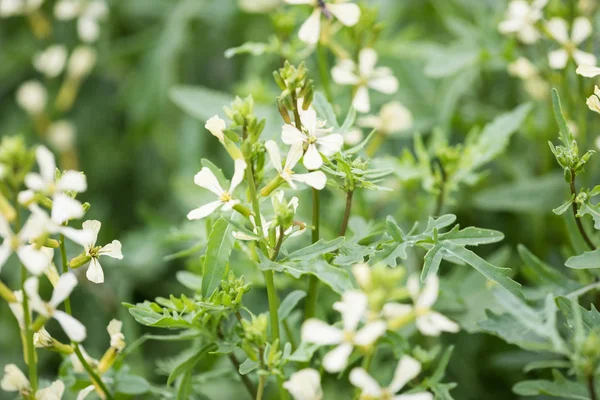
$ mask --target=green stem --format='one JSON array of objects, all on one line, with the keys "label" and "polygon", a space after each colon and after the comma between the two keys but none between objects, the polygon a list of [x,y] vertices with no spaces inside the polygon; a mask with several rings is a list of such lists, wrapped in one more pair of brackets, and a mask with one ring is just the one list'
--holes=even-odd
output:
[{"label": "green stem", "polygon": [[320,42],[317,47],[318,64],[321,81],[322,86],[326,97],[329,102],[332,103],[332,96],[329,77],[329,66],[327,54],[326,49]]},{"label": "green stem", "polygon": [[21,264],[21,285],[23,297],[23,302],[24,324],[25,328],[26,350],[27,351],[26,358],[29,374],[29,379],[33,396],[37,391],[38,387],[36,355],[34,344],[33,331],[31,325],[31,316],[29,306],[28,297],[25,290],[24,285],[27,278],[27,269]]},{"label": "green stem", "polygon": [[595,386],[594,377],[593,373],[589,375],[587,379],[587,384],[590,397],[590,400],[597,400],[597,396]]},{"label": "green stem", "polygon": [[264,392],[265,384],[266,380],[266,376],[261,376],[263,375],[259,376],[259,383],[256,396],[256,400],[262,400]]},{"label": "green stem", "polygon": [[351,214],[352,202],[354,192],[353,190],[349,190],[346,194],[346,202],[344,214],[342,222],[340,229],[339,236],[345,236],[348,225],[349,219]]},{"label": "green stem", "polygon": [[[309,280],[308,290],[305,307],[305,320],[306,320],[315,316],[318,294],[318,286],[319,282],[317,277],[313,275],[310,275]],[[319,239],[320,209],[320,200],[319,191],[313,188],[313,216],[312,223],[313,227],[312,236],[312,243],[316,243]]]},{"label": "green stem", "polygon": [[[573,215],[579,231],[582,237],[588,246],[592,251],[596,250],[596,246],[590,238],[585,230],[580,218],[577,217],[578,211],[578,206],[576,202],[577,201],[573,201],[572,206]],[[570,187],[571,195],[576,197],[575,177],[576,179],[575,171],[571,169],[570,174],[571,174]]]}]

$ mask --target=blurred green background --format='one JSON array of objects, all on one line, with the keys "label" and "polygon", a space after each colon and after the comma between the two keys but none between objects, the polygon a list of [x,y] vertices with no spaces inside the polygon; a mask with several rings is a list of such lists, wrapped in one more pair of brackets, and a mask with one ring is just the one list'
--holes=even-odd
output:
[{"label": "blurred green background", "polygon": [[[97,286],[84,280],[74,296],[74,314],[87,324],[89,336],[84,346],[91,355],[99,358],[107,345],[106,323],[112,318],[123,319],[128,344],[148,330],[136,324],[120,303],[190,292],[175,279],[177,270],[197,268],[201,249],[190,258],[170,260],[164,256],[195,245],[204,235],[203,225],[185,221],[186,212],[199,203],[202,194],[193,184],[192,177],[200,168],[200,160],[205,156],[230,174],[231,166],[219,144],[203,127],[206,120],[237,95],[253,94],[256,102],[263,105],[275,128],[281,123],[273,105],[277,91],[270,74],[282,62],[276,55],[224,57],[225,50],[248,41],[266,42],[273,33],[274,19],[289,18],[299,24],[308,13],[301,7],[282,7],[265,15],[242,12],[235,0],[111,0],[109,17],[101,25],[97,66],[81,88],[79,98],[67,116],[76,123],[79,166],[88,176],[89,190],[81,198],[93,205],[87,217],[103,221],[99,244],[118,238],[123,242],[123,262],[105,262],[106,285]],[[506,65],[515,58],[516,44],[497,33],[497,25],[505,13],[505,0],[383,0],[358,2],[378,8],[378,17],[386,26],[377,45],[382,64],[390,66],[400,81],[400,91],[390,98],[375,97],[376,105],[397,98],[415,114],[415,132],[429,133],[439,128],[456,144],[473,128],[529,99],[520,82],[507,74]],[[482,181],[472,188],[465,188],[445,210],[458,214],[461,225],[473,225],[505,232],[506,266],[519,267],[514,249],[520,242],[550,263],[561,263],[561,246],[569,242],[564,220],[550,213],[566,195],[566,187],[546,143],[557,135],[547,100],[537,101],[533,116],[513,138],[508,152],[496,161]],[[457,346],[446,379],[460,384],[452,393],[456,399],[512,399],[511,386],[523,378],[522,368],[532,356],[489,335],[461,333],[450,340]],[[41,76],[31,66],[32,55],[52,43],[63,43],[72,48],[77,42],[74,22],[53,22],[53,35],[47,40],[36,39],[24,17],[0,19],[0,135],[24,134],[31,145],[40,141],[29,118],[15,103],[15,92],[21,82]],[[380,197],[376,207],[366,206],[369,196],[354,210],[366,217],[392,214],[407,225],[432,213],[432,202],[417,182]],[[158,385],[163,384],[170,360],[182,348],[177,345],[147,342],[127,359],[132,369]],[[0,302],[0,368],[8,362],[22,363],[18,330],[6,305]],[[61,358],[40,351],[43,378],[54,379]],[[410,135],[387,141],[381,151],[393,156],[412,143]],[[206,393],[223,390],[230,377],[198,379]],[[324,215],[334,215],[336,227],[341,197],[327,194]],[[334,88],[334,97],[343,110],[350,103],[347,88]],[[10,264],[2,271],[3,279],[14,287],[18,278]],[[252,296],[258,310],[264,303],[260,279]],[[454,283],[467,279],[464,273],[451,271],[445,276]],[[586,143],[592,144],[598,124],[590,121]],[[306,60],[318,84],[318,74],[313,54]],[[555,81],[562,90],[571,86],[559,76]],[[42,9],[50,16],[53,1],[47,0]],[[192,98],[181,85],[195,85]],[[580,93],[580,104],[566,103],[582,108],[585,93]],[[58,90],[57,83],[47,86],[51,94]],[[189,105],[187,114],[175,101]],[[598,171],[595,160],[587,170]],[[531,55],[543,59],[545,52]],[[277,129],[265,135],[279,135]],[[12,398],[0,392],[0,399]]]}]

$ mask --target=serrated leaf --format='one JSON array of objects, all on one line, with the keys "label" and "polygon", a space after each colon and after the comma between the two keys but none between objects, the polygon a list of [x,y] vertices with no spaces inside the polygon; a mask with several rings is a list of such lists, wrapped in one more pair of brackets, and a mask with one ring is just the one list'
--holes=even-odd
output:
[{"label": "serrated leaf", "polygon": [[591,269],[600,267],[600,249],[597,249],[593,251],[587,251],[580,255],[571,257],[566,261],[565,265],[570,268],[577,269]]},{"label": "serrated leaf", "polygon": [[302,261],[315,258],[328,253],[334,252],[342,246],[345,239],[343,237],[339,237],[330,241],[322,239],[311,245],[296,251],[286,256],[284,260]]},{"label": "serrated leaf", "polygon": [[[578,305],[583,328],[588,334],[600,326],[600,313],[596,308],[592,303],[589,311],[583,307]],[[556,303],[558,307],[567,319],[568,325],[573,330],[576,324],[575,318],[576,317],[571,299],[562,296],[556,298]]]},{"label": "serrated leaf", "polygon": [[496,243],[504,239],[504,234],[498,231],[473,227],[468,227],[461,230],[454,230],[439,235],[439,240],[449,240],[457,244],[464,246],[476,246],[482,244]]},{"label": "serrated leaf", "polygon": [[287,295],[285,299],[281,303],[278,309],[279,320],[282,321],[286,319],[300,301],[306,296],[306,292],[301,290],[295,290]]},{"label": "serrated leaf", "polygon": [[590,400],[589,394],[585,385],[581,383],[568,380],[560,375],[562,379],[552,381],[548,380],[533,380],[518,382],[513,388],[513,392],[522,396],[533,396],[546,395],[556,397],[563,399],[584,400]]},{"label": "serrated leaf", "polygon": [[581,216],[588,214],[593,218],[594,222],[594,228],[600,231],[600,204],[593,205],[587,201],[579,206],[578,211],[578,215]]},{"label": "serrated leaf", "polygon": [[217,289],[226,271],[229,258],[234,246],[235,240],[232,234],[232,228],[228,221],[223,218],[219,218],[213,226],[208,239],[206,254],[204,259],[202,285],[202,296],[208,297]]},{"label": "serrated leaf", "polygon": [[396,242],[401,243],[404,241],[404,237],[405,235],[401,228],[398,225],[394,218],[390,216],[388,216],[386,220],[386,225],[388,232]]},{"label": "serrated leaf", "polygon": [[286,360],[300,363],[304,363],[309,362],[312,358],[314,354],[320,346],[317,344],[310,344],[303,341],[298,348],[286,359]]},{"label": "serrated leaf", "polygon": [[429,274],[436,275],[442,260],[443,260],[443,249],[442,245],[438,243],[427,252],[424,258],[424,263],[421,275],[421,281],[424,282]]}]

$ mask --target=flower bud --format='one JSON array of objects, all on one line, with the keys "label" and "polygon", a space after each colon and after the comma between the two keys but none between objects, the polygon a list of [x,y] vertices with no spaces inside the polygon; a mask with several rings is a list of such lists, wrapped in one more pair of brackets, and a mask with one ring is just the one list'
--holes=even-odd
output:
[{"label": "flower bud", "polygon": [[76,269],[80,267],[85,265],[91,261],[91,257],[84,252],[69,261],[69,265],[72,269]]},{"label": "flower bud", "polygon": [[286,89],[287,87],[287,86],[284,80],[281,76],[278,71],[274,71],[273,74],[274,79],[277,85],[282,91]]}]

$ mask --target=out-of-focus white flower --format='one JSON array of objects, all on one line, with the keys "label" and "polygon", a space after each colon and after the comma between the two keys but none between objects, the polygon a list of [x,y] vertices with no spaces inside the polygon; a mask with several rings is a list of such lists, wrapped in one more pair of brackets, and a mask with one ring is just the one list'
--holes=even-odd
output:
[{"label": "out-of-focus white flower", "polygon": [[99,22],[105,19],[108,14],[108,6],[104,0],[94,0],[90,1],[84,0],[60,0],[55,4],[54,11],[55,17],[59,20],[71,20],[77,18],[77,28],[79,37],[83,42],[90,43],[94,42],[100,37],[100,29]]},{"label": "out-of-focus white flower", "polygon": [[600,136],[598,136],[594,141],[595,146],[600,152]]},{"label": "out-of-focus white flower", "polygon": [[283,387],[290,392],[294,400],[323,400],[323,392],[321,386],[321,378],[319,372],[310,368],[306,368],[293,373],[288,381],[284,382]]},{"label": "out-of-focus white flower", "polygon": [[243,178],[245,170],[247,166],[244,160],[238,159],[234,161],[234,173],[231,181],[229,190],[224,190],[219,183],[215,175],[209,168],[205,167],[195,175],[194,180],[195,184],[210,191],[218,196],[218,200],[206,204],[189,212],[187,218],[191,220],[203,219],[220,208],[224,211],[229,211],[240,202],[232,197],[234,191],[241,182]]},{"label": "out-of-focus white flower", "polygon": [[65,385],[60,381],[58,380],[54,382],[48,387],[40,390],[36,393],[36,400],[62,400],[65,389]]},{"label": "out-of-focus white flower", "polygon": [[114,319],[110,321],[106,331],[110,334],[110,346],[116,350],[117,352],[121,352],[126,346],[124,333],[123,335],[122,330],[122,322],[118,320]]},{"label": "out-of-focus white flower", "polygon": [[570,57],[572,57],[577,65],[593,66],[596,65],[596,58],[593,54],[582,51],[578,47],[581,43],[591,36],[592,32],[592,26],[590,20],[584,17],[577,17],[573,22],[570,37],[569,34],[567,21],[561,18],[555,17],[550,20],[546,25],[548,31],[553,38],[561,45],[560,49],[554,50],[549,53],[548,58],[550,67],[554,69],[564,69]]},{"label": "out-of-focus white flower", "polygon": [[594,89],[594,94],[587,98],[586,103],[591,111],[593,111],[597,113],[600,113],[600,88],[596,85]]},{"label": "out-of-focus white flower", "polygon": [[397,400],[433,400],[434,398],[432,394],[428,392],[421,392],[402,395],[396,395],[407,383],[419,375],[421,368],[421,364],[416,360],[409,356],[403,356],[400,360],[397,366],[392,380],[389,386],[384,388],[363,368],[356,368],[351,371],[349,379],[352,384],[361,390],[360,400],[386,400],[390,399]]},{"label": "out-of-focus white flower", "polygon": [[413,117],[411,112],[397,100],[384,105],[381,109],[379,115],[370,115],[359,118],[357,122],[359,126],[367,128],[375,129],[383,135],[388,135],[409,130],[413,125]]},{"label": "out-of-focus white flower", "polygon": [[65,46],[61,45],[52,45],[45,50],[35,55],[33,61],[33,65],[35,69],[49,78],[57,77],[64,69],[67,58],[67,50]]},{"label": "out-of-focus white flower", "polygon": [[362,288],[368,287],[371,283],[372,275],[371,270],[368,264],[364,263],[354,264],[352,268],[352,273],[358,284]]},{"label": "out-of-focus white flower", "polygon": [[423,335],[430,336],[439,336],[441,332],[458,332],[460,326],[443,315],[430,309],[437,300],[439,292],[439,278],[435,275],[431,275],[426,279],[424,287],[421,290],[418,277],[414,276],[410,277],[407,284],[407,288],[414,302],[414,306],[406,304],[394,303],[388,303],[383,306],[383,314],[389,322],[398,319],[404,319],[413,312],[416,317],[416,324],[417,328]]},{"label": "out-of-focus white flower", "polygon": [[527,58],[521,57],[515,61],[508,65],[508,71],[510,75],[520,78],[523,81],[525,89],[531,96],[537,99],[543,99],[547,97],[550,91],[549,85],[540,75],[537,67],[530,62]]},{"label": "out-of-focus white flower", "polygon": [[309,18],[304,22],[299,31],[299,38],[304,42],[313,45],[319,41],[321,29],[321,13],[330,19],[333,16],[346,26],[352,26],[356,24],[360,18],[360,9],[357,4],[348,3],[348,0],[335,0],[331,2],[326,2],[318,0],[284,0],[289,4],[304,4],[313,6],[314,10]]},{"label": "out-of-focus white flower", "polygon": [[62,153],[71,150],[75,146],[76,130],[75,124],[68,120],[59,120],[51,124],[48,129],[48,140],[52,147]]},{"label": "out-of-focus white flower", "polygon": [[327,324],[317,319],[309,319],[303,323],[301,334],[303,341],[320,345],[338,345],[323,358],[323,365],[326,371],[333,373],[340,372],[346,367],[348,359],[355,346],[369,346],[386,332],[386,324],[382,321],[374,321],[366,324],[358,330],[358,325],[367,310],[368,300],[366,294],[360,291],[352,290],[344,293],[341,302],[334,303],[334,309],[341,313],[343,325],[342,329]]},{"label": "out-of-focus white flower", "polygon": [[101,228],[101,222],[96,220],[89,220],[82,223],[83,232],[84,231],[89,239],[83,246],[85,254],[90,257],[90,265],[86,273],[86,277],[92,282],[97,283],[104,283],[104,275],[103,270],[99,261],[99,256],[108,256],[117,259],[123,259],[121,241],[115,240],[104,246],[96,246],[96,243],[99,231]]},{"label": "out-of-focus white flower", "polygon": [[354,127],[350,129],[349,129],[344,136],[344,143],[347,145],[352,146],[356,145],[362,141],[364,137],[363,131],[360,128]]},{"label": "out-of-focus white flower", "polygon": [[4,368],[4,374],[0,382],[0,386],[4,391],[9,392],[19,392],[30,391],[30,383],[27,378],[19,368],[14,364],[7,364]]},{"label": "out-of-focus white flower", "polygon": [[[8,305],[15,318],[17,321],[19,327],[22,332],[25,328],[24,311],[22,304],[23,300],[23,292],[20,290],[13,292],[13,293],[17,301],[15,302],[8,303]],[[30,312],[31,315],[31,309]]]},{"label": "out-of-focus white flower", "polygon": [[527,44],[532,44],[539,40],[541,36],[535,24],[543,18],[543,9],[549,0],[534,0],[531,4],[524,0],[512,0],[509,4],[505,19],[498,26],[500,32],[504,34],[515,34],[520,41]]},{"label": "out-of-focus white flower", "polygon": [[600,68],[595,66],[587,65],[581,65],[576,68],[576,73],[580,75],[588,78],[592,78],[597,76],[600,75]]},{"label": "out-of-focus white flower", "polygon": [[360,51],[358,65],[352,61],[347,59],[342,61],[332,69],[332,78],[337,84],[354,86],[356,90],[352,103],[356,110],[363,113],[370,112],[369,88],[385,94],[394,94],[398,89],[398,81],[393,75],[391,70],[386,67],[376,67],[378,55],[373,48],[365,48]]},{"label": "out-of-focus white flower", "polygon": [[44,0],[0,0],[0,17],[10,17],[12,16],[30,13],[38,9],[42,4]]},{"label": "out-of-focus white flower", "polygon": [[86,329],[84,325],[72,316],[56,308],[67,298],[68,298],[77,284],[77,279],[73,273],[67,273],[62,275],[54,289],[52,296],[49,302],[44,302],[40,297],[38,292],[39,286],[39,282],[36,277],[32,277],[26,280],[24,286],[32,308],[34,310],[41,315],[47,318],[52,318],[56,319],[70,339],[75,342],[82,342],[86,337]]},{"label": "out-of-focus white flower", "polygon": [[272,164],[279,174],[280,177],[288,183],[291,188],[296,189],[297,187],[295,182],[299,182],[304,183],[318,190],[321,190],[325,187],[327,179],[325,174],[321,171],[314,171],[304,174],[296,174],[293,170],[303,154],[303,148],[301,143],[293,144],[290,148],[283,168],[278,146],[274,140],[270,140],[265,143],[265,147],[267,150]]},{"label": "out-of-focus white flower", "polygon": [[96,64],[97,56],[96,50],[89,46],[82,45],[75,48],[70,56],[67,68],[67,73],[70,78],[75,79],[81,79],[89,74]]},{"label": "out-of-focus white flower", "polygon": [[298,129],[294,125],[288,124],[283,125],[282,130],[282,140],[286,145],[306,147],[306,151],[303,162],[305,167],[310,170],[314,170],[318,169],[322,166],[323,162],[321,155],[328,157],[340,151],[343,145],[343,137],[336,133],[326,134],[332,131],[324,128],[325,122],[319,121],[315,110],[311,108],[301,113],[302,131]]},{"label": "out-of-focus white flower", "polygon": [[225,121],[221,119],[217,114],[208,120],[205,125],[205,128],[210,131],[213,136],[217,137],[220,142],[224,142],[224,130],[226,129],[226,125]]},{"label": "out-of-focus white flower", "polygon": [[90,385],[79,392],[77,397],[76,400],[83,400],[96,389],[95,388],[93,385]]},{"label": "out-of-focus white flower", "polygon": [[239,7],[246,12],[251,13],[264,13],[269,12],[273,10],[279,6],[282,2],[282,0],[238,0]]},{"label": "out-of-focus white flower", "polygon": [[0,236],[4,239],[2,245],[0,245],[0,271],[10,255],[14,252],[29,272],[35,275],[40,275],[50,265],[52,257],[45,250],[29,243],[43,234],[45,230],[44,221],[32,214],[17,235],[13,233],[8,222],[1,214],[0,217]]},{"label": "out-of-focus white flower", "polygon": [[40,114],[45,110],[47,103],[47,91],[44,85],[38,81],[32,80],[22,83],[17,90],[16,97],[17,102],[21,108],[31,115],[36,115]]}]

